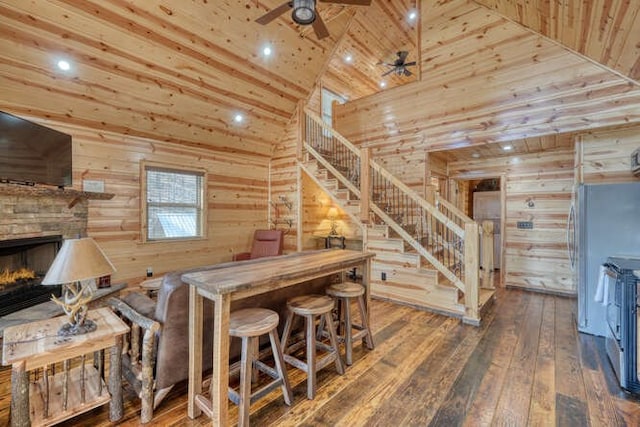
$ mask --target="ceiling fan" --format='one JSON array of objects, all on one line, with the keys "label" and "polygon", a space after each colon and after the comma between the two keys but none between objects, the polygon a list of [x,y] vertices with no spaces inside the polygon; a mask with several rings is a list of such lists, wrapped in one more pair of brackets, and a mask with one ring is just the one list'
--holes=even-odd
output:
[{"label": "ceiling fan", "polygon": [[398,51],[397,54],[398,58],[392,63],[387,63],[381,62],[380,64],[389,66],[393,68],[386,72],[381,75],[386,76],[394,72],[397,76],[405,75],[403,76],[410,76],[414,74],[405,67],[417,65],[415,61],[410,62],[406,62],[409,53],[406,51]]},{"label": "ceiling fan", "polygon": [[[311,24],[316,35],[320,39],[330,36],[328,30],[324,22],[316,9],[316,0],[292,0],[284,3],[268,12],[264,15],[254,21],[264,26],[292,8],[292,18],[294,22],[300,25],[307,25]],[[371,0],[320,0],[320,2],[350,5],[360,5],[367,6],[371,4]]]}]

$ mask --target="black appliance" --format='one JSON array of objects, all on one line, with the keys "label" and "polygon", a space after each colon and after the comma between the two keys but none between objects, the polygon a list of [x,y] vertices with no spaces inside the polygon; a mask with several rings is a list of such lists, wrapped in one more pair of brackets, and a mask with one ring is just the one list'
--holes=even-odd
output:
[{"label": "black appliance", "polygon": [[60,187],[71,186],[72,182],[72,140],[70,135],[55,130],[0,111],[0,182],[8,182],[32,185],[37,184],[46,184]]},{"label": "black appliance", "polygon": [[608,257],[606,265],[606,273],[615,280],[615,285],[610,285],[608,302],[606,311],[608,329],[606,337],[606,351],[622,388],[633,393],[640,393],[640,382],[638,378],[638,358],[637,333],[638,329],[637,314],[640,292],[639,288],[640,284],[638,277],[634,275],[634,271],[640,271],[640,259],[616,257]]}]

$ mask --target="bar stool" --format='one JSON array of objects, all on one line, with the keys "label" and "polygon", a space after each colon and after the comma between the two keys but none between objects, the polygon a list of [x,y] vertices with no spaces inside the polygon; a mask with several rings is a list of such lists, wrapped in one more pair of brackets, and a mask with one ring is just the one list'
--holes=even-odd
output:
[{"label": "bar stool", "polygon": [[[352,282],[345,282],[329,286],[326,291],[328,295],[334,298],[339,304],[339,328],[344,331],[343,334],[339,334],[339,338],[345,343],[346,362],[347,366],[352,364],[353,342],[364,337],[368,349],[374,349],[374,344],[372,334],[368,322],[368,318],[364,300],[365,289],[362,285]],[[352,320],[351,311],[351,300],[356,297],[359,309],[361,324],[354,324]],[[353,328],[358,331],[354,335]]]},{"label": "bar stool", "polygon": [[[283,332],[282,345],[285,361],[297,368],[307,373],[307,399],[314,399],[316,392],[316,372],[325,367],[332,362],[335,362],[336,370],[340,375],[344,374],[344,367],[339,352],[338,342],[331,315],[334,305],[333,299],[322,295],[308,295],[291,298],[287,301],[288,313]],[[291,346],[287,346],[293,325],[295,315],[305,318],[305,339]],[[316,330],[315,321],[318,316],[327,324],[330,345],[316,340]],[[289,354],[301,348],[306,345],[306,362]],[[327,352],[321,359],[316,358],[316,348],[318,348]]]},{"label": "bar stool", "polygon": [[[239,406],[239,426],[249,426],[249,408],[251,402],[263,396],[276,387],[281,386],[285,403],[290,406],[292,402],[292,394],[277,332],[279,317],[275,311],[262,308],[249,308],[232,312],[230,316],[229,329],[230,336],[242,338],[241,360],[239,368],[240,372],[240,385],[238,393],[230,386],[228,393],[229,399]],[[259,336],[269,333],[270,342],[275,363],[275,369],[268,366],[258,359],[257,351]],[[257,377],[257,369],[275,379],[252,394],[251,392],[252,375]],[[237,372],[237,367],[233,372]]]}]

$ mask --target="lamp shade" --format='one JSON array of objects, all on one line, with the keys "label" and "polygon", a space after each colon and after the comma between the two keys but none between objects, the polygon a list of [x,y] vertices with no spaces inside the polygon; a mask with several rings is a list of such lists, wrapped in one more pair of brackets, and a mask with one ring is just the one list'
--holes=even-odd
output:
[{"label": "lamp shade", "polygon": [[327,216],[327,218],[332,219],[336,219],[338,216],[338,212],[336,208],[335,207],[331,207],[328,211]]},{"label": "lamp shade", "polygon": [[50,285],[63,284],[95,278],[108,275],[115,272],[115,268],[92,238],[81,238],[79,239],[71,239],[65,240],[48,271],[41,283],[43,285]]}]

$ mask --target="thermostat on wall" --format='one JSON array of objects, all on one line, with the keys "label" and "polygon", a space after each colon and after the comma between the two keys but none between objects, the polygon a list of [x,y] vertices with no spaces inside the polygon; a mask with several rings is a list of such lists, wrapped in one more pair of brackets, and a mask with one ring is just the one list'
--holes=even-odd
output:
[{"label": "thermostat on wall", "polygon": [[98,180],[83,180],[83,191],[88,192],[104,193],[104,181]]}]

